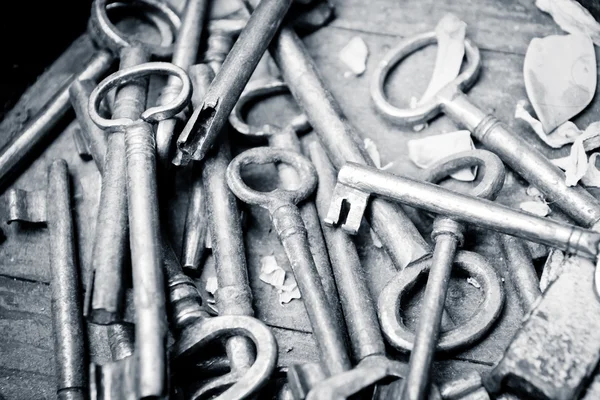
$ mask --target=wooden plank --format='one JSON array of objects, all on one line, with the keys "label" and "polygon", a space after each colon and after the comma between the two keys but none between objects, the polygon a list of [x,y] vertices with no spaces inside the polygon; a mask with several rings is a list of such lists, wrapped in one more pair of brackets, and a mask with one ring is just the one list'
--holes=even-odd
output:
[{"label": "wooden plank", "polygon": [[336,18],[329,26],[351,31],[405,37],[424,32],[433,30],[440,19],[447,13],[453,13],[468,24],[467,34],[480,48],[524,55],[531,38],[563,33],[550,17],[535,7],[534,2],[525,0],[428,0],[424,1],[412,0],[397,2],[386,0],[377,0],[366,2],[358,0],[334,0]]}]

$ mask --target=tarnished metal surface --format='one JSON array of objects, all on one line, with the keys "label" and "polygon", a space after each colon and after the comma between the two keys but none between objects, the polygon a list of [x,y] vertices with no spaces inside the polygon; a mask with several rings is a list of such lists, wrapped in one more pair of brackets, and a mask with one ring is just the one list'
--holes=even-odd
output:
[{"label": "tarnished metal surface", "polygon": [[6,193],[7,221],[9,223],[16,221],[21,221],[33,223],[41,223],[46,222],[47,218],[46,199],[46,190],[30,191],[30,192],[19,189],[12,189]]}]

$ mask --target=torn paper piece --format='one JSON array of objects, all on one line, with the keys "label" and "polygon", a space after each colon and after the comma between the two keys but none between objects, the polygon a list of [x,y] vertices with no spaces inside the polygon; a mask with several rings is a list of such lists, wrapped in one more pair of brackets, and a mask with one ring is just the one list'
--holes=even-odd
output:
[{"label": "torn paper piece", "polygon": [[207,297],[206,302],[210,304],[214,304],[216,303],[215,299],[215,295],[218,289],[218,282],[216,276],[212,276],[207,279],[205,287],[206,292],[211,296]]},{"label": "torn paper piece", "polygon": [[542,217],[546,216],[552,211],[546,203],[539,201],[526,201],[520,203],[519,206],[520,209],[528,213]]},{"label": "torn paper piece", "polygon": [[482,288],[481,287],[481,286],[476,279],[472,277],[468,277],[466,282],[478,289]]},{"label": "torn paper piece", "polygon": [[[586,153],[585,143],[593,143],[600,134],[600,124],[596,122],[589,125],[583,133],[578,137],[576,139],[571,148],[569,156],[562,158],[550,160],[556,165],[565,171],[565,183],[569,186],[574,186],[587,175],[590,165]],[[592,184],[595,184],[594,170],[590,174],[589,179]],[[593,163],[593,169],[596,169],[595,164],[595,157]]]},{"label": "torn paper piece", "polygon": [[534,131],[541,140],[552,148],[559,148],[567,144],[574,142],[576,138],[582,133],[570,120],[566,122],[549,134],[545,133],[542,123],[531,115],[524,106],[529,103],[525,100],[519,100],[516,105],[514,117],[525,121]]},{"label": "torn paper piece", "polygon": [[369,138],[365,138],[364,141],[365,150],[373,162],[376,168],[383,170],[389,169],[393,164],[393,162],[391,162],[382,167],[381,164],[381,160],[379,151],[374,141]]},{"label": "torn paper piece", "polygon": [[280,288],[284,284],[286,273],[277,263],[275,256],[269,255],[261,258],[261,268],[259,278],[262,281],[276,288]]},{"label": "torn paper piece", "polygon": [[585,34],[593,41],[596,46],[600,46],[600,25],[589,12],[580,4],[573,0],[537,0],[536,5],[539,9],[551,15],[554,20],[560,28],[569,33],[581,33]]},{"label": "torn paper piece", "polygon": [[435,29],[438,49],[433,74],[428,86],[419,103],[422,104],[433,97],[441,89],[457,77],[459,74],[465,51],[464,46],[466,27],[466,23],[462,21],[456,16],[452,14],[446,14],[438,23]]},{"label": "torn paper piece", "polygon": [[281,305],[286,304],[290,302],[294,299],[300,299],[301,295],[296,282],[292,281],[291,283],[281,286],[278,291],[279,295],[279,301]]},{"label": "torn paper piece", "polygon": [[373,245],[377,248],[382,248],[383,246],[382,242],[380,240],[377,235],[373,230],[374,229],[370,229],[370,234]]},{"label": "torn paper piece", "polygon": [[340,52],[339,57],[355,76],[360,76],[366,71],[366,63],[368,55],[368,49],[366,44],[362,38],[358,36],[354,36]]},{"label": "torn paper piece", "polygon": [[600,171],[596,165],[597,158],[600,154],[600,153],[593,153],[590,157],[588,161],[588,168],[584,176],[581,181],[584,186],[591,187],[600,187]]},{"label": "torn paper piece", "polygon": [[[475,148],[469,131],[463,130],[459,131],[410,140],[407,143],[409,155],[409,159],[417,166],[424,169],[428,168],[438,161],[450,155],[465,151],[471,150]],[[466,168],[451,175],[452,178],[462,181],[474,181],[476,174],[476,168]]]},{"label": "torn paper piece", "polygon": [[539,287],[543,294],[549,285],[557,279],[562,273],[567,265],[567,259],[565,255],[562,251],[555,249],[551,249],[549,254],[544,265],[540,279]]},{"label": "torn paper piece", "polygon": [[542,193],[535,187],[530,185],[526,190],[526,194],[531,197],[538,198],[542,198],[544,197]]}]

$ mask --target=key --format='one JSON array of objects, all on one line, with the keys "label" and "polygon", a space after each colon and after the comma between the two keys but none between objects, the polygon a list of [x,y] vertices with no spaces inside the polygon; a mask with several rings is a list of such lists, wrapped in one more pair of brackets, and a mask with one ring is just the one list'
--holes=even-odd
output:
[{"label": "key", "polygon": [[[457,221],[472,224],[488,229],[560,249],[569,253],[592,259],[598,256],[598,245],[600,241],[600,233],[521,212],[490,201],[458,193],[439,186],[388,173],[375,168],[349,162],[338,172],[338,181],[325,223],[333,225],[340,223],[343,229],[350,233],[356,232],[366,208],[369,198],[372,194],[402,203],[413,207],[453,218]],[[344,210],[344,219],[342,219],[342,205],[347,206]]]},{"label": "key", "polygon": [[[119,70],[103,80],[90,95],[89,114],[94,123],[112,135],[118,132],[124,132],[127,184],[126,188],[129,220],[133,286],[136,315],[135,335],[136,339],[136,357],[138,361],[138,393],[140,397],[165,395],[167,379],[166,372],[166,337],[164,284],[161,261],[162,253],[160,241],[158,203],[156,183],[155,139],[151,123],[172,117],[184,109],[191,97],[191,82],[184,70],[169,63],[159,62],[148,62]],[[108,91],[117,86],[147,77],[153,74],[176,75],[181,81],[181,92],[169,104],[150,108],[140,113],[145,105],[146,84],[128,85],[118,91],[113,119],[105,119],[99,115],[98,110],[100,103]],[[142,47],[124,48],[124,60],[128,61],[128,53],[137,55],[131,58],[135,61],[148,57]],[[104,172],[103,186],[108,172],[108,162]],[[121,220],[121,229],[128,224]],[[107,160],[111,157],[110,149]]]},{"label": "key", "polygon": [[[326,375],[334,375],[349,370],[351,366],[345,347],[343,333],[334,318],[314,263],[308,242],[306,229],[296,204],[305,199],[314,191],[317,183],[316,172],[310,162],[304,157],[292,151],[263,147],[259,147],[245,151],[233,159],[227,170],[227,182],[232,192],[243,202],[260,206],[268,210],[271,216],[273,225],[278,234],[291,265],[320,351],[322,367]],[[259,192],[248,187],[241,177],[241,169],[250,164],[266,164],[268,163],[285,163],[295,168],[299,178],[300,186],[293,190],[279,188],[267,193]]]},{"label": "key", "polygon": [[[301,154],[300,134],[310,131],[310,126],[304,115],[298,115],[283,128],[272,124],[267,124],[263,126],[252,126],[245,122],[243,115],[247,112],[250,105],[257,103],[260,99],[278,94],[289,93],[287,85],[280,81],[274,81],[254,86],[245,90],[234,108],[230,117],[230,122],[233,128],[243,135],[255,139],[266,138],[270,147],[289,150]],[[309,246],[319,275],[330,305],[339,324],[344,324],[337,291],[336,284],[334,279],[327,249],[321,228],[314,200],[308,199],[299,205],[301,215],[308,233]],[[278,164],[278,168],[280,181],[285,189],[293,189],[300,184],[298,176],[294,168],[284,164]]]},{"label": "key", "polygon": [[[163,242],[163,259],[169,294],[170,318],[177,339],[171,350],[173,366],[178,374],[185,376],[189,375],[189,366],[194,364],[197,359],[203,357],[209,346],[214,346],[219,340],[243,336],[255,344],[256,356],[251,365],[242,375],[234,371],[205,383],[188,398],[195,399],[206,398],[218,391],[223,391],[216,399],[226,400],[244,399],[254,394],[267,383],[277,364],[278,350],[276,341],[270,329],[258,319],[244,315],[209,317],[202,308],[200,295],[192,280],[184,274],[171,246]],[[231,291],[221,295],[228,297]],[[234,300],[229,296],[228,301]]]},{"label": "key", "polygon": [[[463,245],[465,226],[451,218],[438,215],[433,222],[432,238],[435,243],[425,290],[409,362],[409,370],[404,387],[403,400],[422,400],[427,397],[429,389],[429,377],[440,333],[441,319],[451,273],[456,256],[457,248]],[[456,156],[450,156],[440,161],[426,171],[424,181],[436,183],[448,177],[453,173],[463,168],[476,166],[483,168],[484,174],[478,185],[469,191],[469,195],[493,200],[504,184],[504,167],[501,161],[491,153],[475,150]],[[495,317],[477,332],[479,338],[488,330],[501,312],[504,301],[503,291],[499,305],[492,313],[484,313]],[[497,275],[494,279],[500,288],[500,279]],[[382,296],[389,293],[384,289]]]},{"label": "key", "polygon": [[[323,224],[322,228],[331,260],[340,299],[353,351],[354,359],[358,364],[351,370],[331,377],[315,385],[307,399],[345,399],[387,378],[404,378],[408,370],[406,364],[388,358],[377,318],[375,307],[370,294],[356,248],[350,237],[340,229],[333,228]],[[335,182],[335,172],[323,148],[314,141],[310,146],[310,158],[314,165],[319,179],[316,197],[316,205],[321,218],[326,215]]]},{"label": "key", "polygon": [[471,131],[472,135],[488,149],[494,152],[509,166],[531,184],[545,194],[548,201],[557,206],[579,224],[585,227],[593,227],[600,219],[600,202],[581,186],[570,187],[566,185],[564,173],[535,148],[523,145],[523,140],[505,125],[470,102],[468,98],[463,92],[475,83],[480,67],[480,53],[476,45],[465,38],[465,52],[468,60],[464,71],[429,100],[413,109],[401,109],[390,104],[384,93],[384,85],[388,74],[401,61],[411,53],[437,41],[435,32],[428,32],[404,40],[397,46],[389,51],[378,65],[370,85],[371,96],[378,111],[391,121],[404,124],[422,124],[442,112],[448,115],[453,121]]},{"label": "key", "polygon": [[498,235],[500,239],[504,253],[508,272],[511,280],[516,290],[523,312],[526,313],[534,306],[541,294],[537,273],[533,264],[529,250],[524,242],[514,237],[506,235]]},{"label": "key", "polygon": [[229,115],[272,38],[276,32],[293,0],[263,0],[253,13],[224,62],[208,90],[201,106],[196,108],[180,135],[177,142],[180,154],[178,159],[181,164],[185,165],[191,160],[202,160],[214,143],[227,121]]},{"label": "key", "polygon": [[77,80],[71,84],[69,91],[70,101],[76,115],[77,120],[80,126],[81,134],[87,148],[99,171],[103,171],[107,146],[107,140],[105,132],[94,124],[89,117],[88,109],[89,97],[95,86],[94,82],[90,80],[83,81]]},{"label": "key", "polygon": [[47,187],[45,191],[26,192],[18,189],[13,189],[7,194],[9,215],[8,222],[19,221],[34,223],[46,222],[48,228],[50,269],[52,274],[51,283],[52,314],[57,386],[57,399],[62,400],[72,400],[85,399],[87,380],[85,363],[86,353],[84,340],[85,332],[82,316],[81,294],[78,268],[75,254],[76,248],[71,206],[68,167],[64,160],[59,159],[52,162],[48,169]]},{"label": "key", "polygon": [[[177,35],[173,50],[172,63],[187,71],[189,67],[195,63],[201,39],[207,8],[208,0],[187,0],[185,8],[183,13],[181,26]],[[172,139],[177,123],[185,118],[182,113],[174,118],[161,121],[158,124],[156,130],[157,154],[160,162],[166,166],[170,164],[170,160],[172,149]],[[169,77],[166,84],[162,89],[158,101],[158,105],[164,105],[169,103],[180,91],[180,83],[176,77]]]},{"label": "key", "polygon": [[[348,161],[369,165],[374,165],[363,147],[355,129],[344,115],[340,106],[325,86],[316,66],[302,42],[291,27],[283,26],[270,44],[270,52],[279,68],[285,81],[297,102],[307,117],[311,125],[328,152],[330,158],[336,168],[340,168]],[[368,218],[371,225],[397,269],[402,269],[411,262],[430,255],[430,248],[412,222],[398,205],[376,199],[370,206]],[[251,10],[256,1],[245,0],[245,6]]]},{"label": "key", "polygon": [[[114,54],[118,54],[118,48],[129,45],[130,38],[119,32],[110,21],[106,13],[107,6],[113,9],[135,7],[136,9],[149,10],[169,23],[173,27],[179,27],[179,19],[176,13],[163,3],[155,0],[136,0],[125,3],[119,3],[114,0],[96,0],[92,6],[92,10],[88,32],[100,49],[92,55],[79,73],[67,79],[50,101],[45,105],[25,128],[18,134],[16,139],[0,153],[0,185],[4,186],[21,171],[32,155],[40,145],[52,139],[54,135],[59,133],[53,128],[69,109],[69,88],[74,81],[81,80],[97,80],[106,74],[114,62]],[[154,50],[163,55],[170,50],[154,46]],[[111,31],[110,37],[103,37],[101,29],[107,29]]]},{"label": "key", "polygon": [[597,316],[600,311],[600,304],[594,289],[594,264],[587,260],[574,257],[566,261],[569,265],[553,284],[549,286],[515,335],[500,361],[484,378],[485,387],[493,394],[506,390],[520,397],[531,397],[548,400],[563,400],[579,398],[589,381],[600,359],[600,328]]}]

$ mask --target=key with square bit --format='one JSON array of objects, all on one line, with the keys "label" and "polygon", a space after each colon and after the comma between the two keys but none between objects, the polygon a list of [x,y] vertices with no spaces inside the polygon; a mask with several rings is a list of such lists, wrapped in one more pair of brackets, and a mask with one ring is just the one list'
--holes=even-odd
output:
[{"label": "key with square bit", "polygon": [[202,160],[210,149],[226,123],[230,113],[266,49],[279,27],[293,0],[263,0],[253,13],[224,62],[208,90],[202,104],[196,108],[180,135],[177,142],[179,154],[178,162],[186,164],[191,160]]},{"label": "key with square bit", "polygon": [[9,222],[18,221],[38,223],[45,222],[48,228],[49,238],[48,242],[51,274],[52,317],[55,343],[55,354],[57,385],[57,399],[62,400],[82,400],[86,398],[87,377],[85,364],[86,352],[84,340],[85,332],[82,314],[81,294],[76,254],[75,234],[71,212],[70,185],[66,161],[58,159],[52,162],[48,169],[47,187],[45,191],[26,192],[18,189],[13,189],[7,194]]},{"label": "key with square bit", "polygon": [[[126,190],[130,231],[130,243],[135,310],[136,357],[138,361],[138,391],[140,396],[164,396],[167,385],[166,366],[166,329],[165,298],[162,265],[162,253],[160,240],[154,132],[151,123],[172,117],[181,111],[188,104],[191,97],[191,83],[186,72],[170,63],[158,62],[148,62],[122,69],[104,79],[90,94],[89,115],[96,125],[108,131],[109,135],[124,135],[125,157],[122,174],[126,171],[127,185]],[[106,119],[100,116],[98,110],[101,101],[111,89],[127,83],[138,81],[152,74],[176,75],[181,81],[181,91],[169,104],[150,108],[143,111],[146,88],[145,84],[130,84],[119,91],[116,102],[123,101],[122,112],[112,114],[117,119]],[[146,51],[139,47],[124,50],[143,55]],[[108,167],[104,169],[103,185],[107,180]],[[122,230],[127,225],[125,221],[120,221]]]},{"label": "key with square bit", "polygon": [[[295,117],[282,128],[273,124],[265,124],[261,126],[251,125],[245,121],[244,114],[248,112],[248,108],[262,99],[279,94],[289,93],[287,86],[283,81],[270,81],[254,85],[246,89],[235,106],[230,117],[230,122],[233,128],[242,135],[255,139],[266,139],[270,147],[284,149],[301,153],[300,135],[307,132],[311,129],[306,117],[302,114]],[[308,239],[312,255],[331,307],[339,324],[343,324],[342,314],[335,282],[329,257],[320,224],[314,199],[308,199],[299,205],[300,212],[308,233]],[[294,168],[285,164],[278,164],[277,166],[281,183],[284,189],[293,189],[300,184],[298,176]]]},{"label": "key with square bit", "polygon": [[[273,224],[292,267],[321,355],[322,368],[327,376],[334,375],[348,370],[352,367],[345,347],[343,332],[335,320],[315,266],[308,242],[306,228],[296,204],[305,199],[313,192],[317,184],[317,177],[313,165],[303,156],[291,151],[264,147],[259,147],[245,151],[233,159],[227,170],[227,182],[233,193],[243,202],[263,207],[269,211]],[[295,168],[299,178],[300,186],[292,190],[279,188],[270,192],[259,192],[248,187],[241,177],[242,167],[252,164],[260,164],[285,163]]]}]

